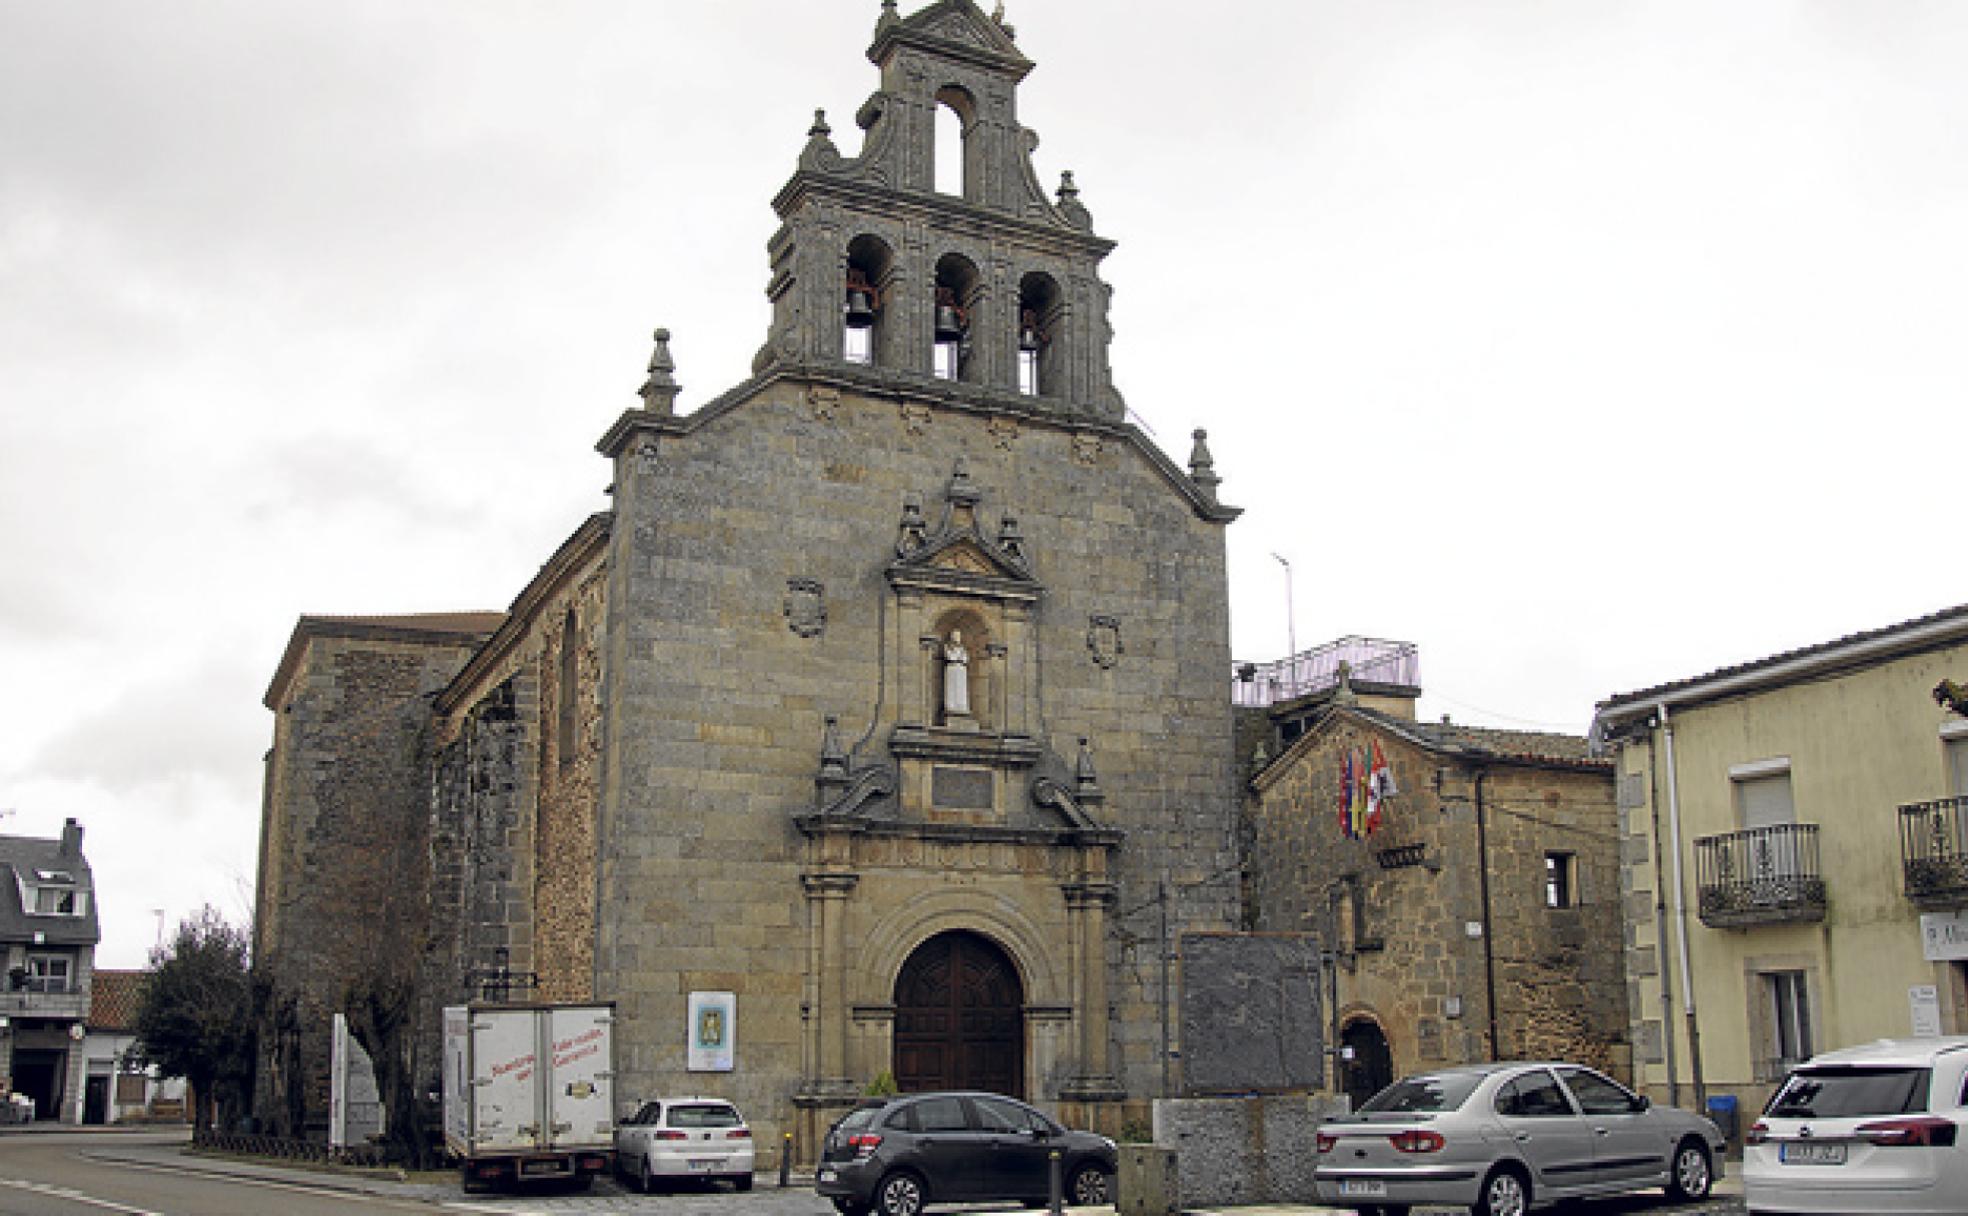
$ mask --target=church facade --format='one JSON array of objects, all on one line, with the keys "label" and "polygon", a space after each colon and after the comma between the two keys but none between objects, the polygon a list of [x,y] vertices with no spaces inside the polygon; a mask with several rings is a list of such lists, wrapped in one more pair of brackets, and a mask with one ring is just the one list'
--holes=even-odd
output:
[{"label": "church facade", "polygon": [[[423,841],[428,954],[418,975],[421,1008],[481,995],[614,1001],[620,1094],[716,1093],[738,1101],[762,1136],[790,1132],[807,1160],[828,1123],[872,1086],[997,1089],[1111,1130],[1162,1091],[1173,1042],[1164,960],[1181,933],[1237,927],[1239,773],[1234,761],[1224,531],[1238,512],[1222,504],[1202,433],[1182,468],[1128,421],[1108,365],[1106,252],[1069,175],[1050,196],[1037,180],[1015,93],[1031,67],[1007,27],[966,0],[942,0],[906,17],[886,0],[869,51],[880,85],[856,115],[862,149],[846,156],[818,114],[791,178],[773,201],[781,225],[770,241],[772,321],[748,381],[685,414],[661,330],[640,405],[607,427],[598,449],[613,465],[612,509],[581,524],[504,614],[443,632],[395,617],[298,630],[266,703],[283,717],[269,761],[262,858],[260,958],[287,971],[301,1015],[283,1069],[309,1074],[312,1013],[334,1005],[332,968],[302,966],[319,918],[335,915],[334,843],[374,832]],[[322,794],[379,735],[331,729],[351,651],[384,647],[400,672],[385,797]],[[937,115],[949,109],[962,129],[962,184],[936,189]],[[717,1008],[726,1060],[692,1051],[698,1008]],[[310,1121],[305,1084],[272,1101]]]}]

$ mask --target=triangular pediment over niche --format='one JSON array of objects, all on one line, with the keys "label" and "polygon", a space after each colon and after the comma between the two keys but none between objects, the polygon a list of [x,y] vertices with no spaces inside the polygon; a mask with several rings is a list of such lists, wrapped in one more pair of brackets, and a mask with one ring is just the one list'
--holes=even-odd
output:
[{"label": "triangular pediment over niche", "polygon": [[923,549],[895,563],[895,572],[944,573],[1007,580],[1027,584],[1034,582],[1030,573],[996,547],[972,535],[959,535],[926,545]]},{"label": "triangular pediment over niche", "polygon": [[994,21],[968,0],[944,0],[905,19],[902,26],[912,33],[1010,58],[1023,58],[1011,37]]}]

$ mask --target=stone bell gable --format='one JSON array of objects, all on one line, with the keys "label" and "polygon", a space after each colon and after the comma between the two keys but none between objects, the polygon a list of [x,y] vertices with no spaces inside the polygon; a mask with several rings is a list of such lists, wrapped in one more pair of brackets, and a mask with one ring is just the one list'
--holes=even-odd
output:
[{"label": "stone bell gable", "polygon": [[[868,57],[881,69],[881,84],[854,116],[865,136],[858,156],[842,155],[823,112],[817,113],[795,173],[773,201],[783,225],[770,241],[772,321],[769,337],[754,361],[755,372],[842,360],[856,327],[842,325],[845,289],[862,292],[867,349],[858,374],[875,381],[934,377],[938,333],[955,346],[949,378],[1017,408],[1118,422],[1125,412],[1108,364],[1110,291],[1096,270],[1114,243],[1096,236],[1069,172],[1049,199],[1030,160],[1039,138],[1017,119],[1016,87],[1034,65],[1018,51],[1009,29],[966,0],[942,0],[904,19],[885,5]],[[935,188],[937,114],[953,110],[963,140],[961,185],[949,194]]]}]

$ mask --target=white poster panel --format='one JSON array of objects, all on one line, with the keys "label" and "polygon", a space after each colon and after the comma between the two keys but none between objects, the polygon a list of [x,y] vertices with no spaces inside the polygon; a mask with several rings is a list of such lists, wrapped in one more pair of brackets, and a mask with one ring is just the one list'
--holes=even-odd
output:
[{"label": "white poster panel", "polygon": [[1921,917],[1921,928],[1924,958],[1931,962],[1957,960],[1968,960],[1968,912],[1925,913]]},{"label": "white poster panel", "polygon": [[701,991],[689,993],[688,1002],[687,1051],[687,1071],[733,1071],[735,1058],[735,993]]},{"label": "white poster panel", "polygon": [[1941,1033],[1941,1019],[1937,985],[1918,985],[1909,988],[1909,994],[1912,1036],[1917,1038],[1938,1037]]}]

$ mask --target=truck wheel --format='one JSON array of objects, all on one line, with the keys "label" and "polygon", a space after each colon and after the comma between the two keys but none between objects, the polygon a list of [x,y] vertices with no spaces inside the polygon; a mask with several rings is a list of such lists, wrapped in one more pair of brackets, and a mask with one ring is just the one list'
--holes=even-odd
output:
[{"label": "truck wheel", "polygon": [[748,1173],[732,1176],[731,1180],[736,1190],[740,1192],[747,1192],[753,1189],[753,1175]]}]

